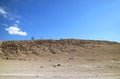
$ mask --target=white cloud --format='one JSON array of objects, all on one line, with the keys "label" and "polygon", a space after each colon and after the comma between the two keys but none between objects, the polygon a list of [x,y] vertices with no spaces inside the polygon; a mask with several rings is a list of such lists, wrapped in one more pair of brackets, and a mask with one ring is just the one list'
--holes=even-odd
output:
[{"label": "white cloud", "polygon": [[6,16],[8,15],[3,15],[4,18],[8,17]]},{"label": "white cloud", "polygon": [[7,13],[1,6],[0,9],[0,14],[6,15]]},{"label": "white cloud", "polygon": [[20,21],[18,20],[16,20],[16,22],[18,25]]},{"label": "white cloud", "polygon": [[7,13],[1,6],[0,8],[0,13],[5,19],[7,17]]},{"label": "white cloud", "polygon": [[20,21],[15,19],[21,18],[21,16],[14,14],[13,14],[10,12],[5,11],[5,9],[1,7],[0,8],[0,15],[1,15],[5,18],[10,20],[11,21],[15,21],[16,24],[13,25],[8,27],[8,25],[7,24],[3,24],[1,25],[6,26],[5,30],[11,35],[17,35],[26,36],[28,34],[25,32],[21,31],[20,27],[19,29],[17,25],[18,23],[19,25]]},{"label": "white cloud", "polygon": [[9,21],[13,21],[17,24],[21,23],[19,22],[21,21],[17,20],[23,17],[17,14],[14,14],[10,12],[5,11],[5,9],[0,6],[0,15],[1,15],[6,19],[11,20]]},{"label": "white cloud", "polygon": [[11,27],[4,29],[7,31],[9,31],[7,32],[11,35],[17,35],[26,36],[28,34],[25,32],[21,31],[21,29],[14,25],[15,26],[9,26]]}]

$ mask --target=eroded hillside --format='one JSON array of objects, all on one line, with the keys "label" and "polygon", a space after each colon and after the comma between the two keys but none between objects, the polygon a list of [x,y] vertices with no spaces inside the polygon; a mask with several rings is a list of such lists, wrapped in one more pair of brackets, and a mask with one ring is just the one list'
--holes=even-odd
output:
[{"label": "eroded hillside", "polygon": [[88,57],[92,57],[95,58],[93,57],[105,58],[105,56],[109,56],[112,57],[112,54],[117,56],[116,57],[116,58],[120,58],[116,55],[120,54],[120,44],[116,42],[102,41],[85,40],[66,39],[62,40],[35,40],[19,41],[1,41],[0,44],[0,58],[3,59],[25,59],[35,57],[54,56],[52,55],[56,56],[59,55],[64,56],[68,55],[69,56]]}]

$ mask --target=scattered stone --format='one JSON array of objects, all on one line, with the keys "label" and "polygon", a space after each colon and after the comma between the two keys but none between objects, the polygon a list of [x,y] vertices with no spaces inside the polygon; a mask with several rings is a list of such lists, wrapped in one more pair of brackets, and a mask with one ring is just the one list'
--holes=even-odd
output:
[{"label": "scattered stone", "polygon": [[6,61],[7,60],[10,58],[6,57]]},{"label": "scattered stone", "polygon": [[51,66],[55,67],[57,66],[53,65]]},{"label": "scattered stone", "polygon": [[57,64],[57,66],[61,66],[61,64]]},{"label": "scattered stone", "polygon": [[42,65],[40,68],[44,68]]},{"label": "scattered stone", "polygon": [[69,60],[73,60],[75,58],[68,58]]},{"label": "scattered stone", "polygon": [[51,59],[48,60],[51,61]]},{"label": "scattered stone", "polygon": [[34,60],[37,61],[37,59]]}]

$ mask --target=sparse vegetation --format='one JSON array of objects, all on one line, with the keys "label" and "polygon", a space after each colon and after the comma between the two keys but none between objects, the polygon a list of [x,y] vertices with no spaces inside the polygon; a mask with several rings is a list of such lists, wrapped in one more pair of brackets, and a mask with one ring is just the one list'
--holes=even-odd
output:
[{"label": "sparse vegetation", "polygon": [[33,37],[31,37],[31,40],[35,40],[35,38]]}]

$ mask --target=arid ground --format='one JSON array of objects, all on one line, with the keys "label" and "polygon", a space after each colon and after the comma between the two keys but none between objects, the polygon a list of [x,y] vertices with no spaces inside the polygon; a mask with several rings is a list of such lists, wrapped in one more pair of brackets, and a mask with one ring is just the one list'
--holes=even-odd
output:
[{"label": "arid ground", "polygon": [[1,41],[0,44],[0,79],[120,79],[120,43],[107,41],[84,40],[70,39],[62,39],[60,40],[37,40],[17,41]]}]

